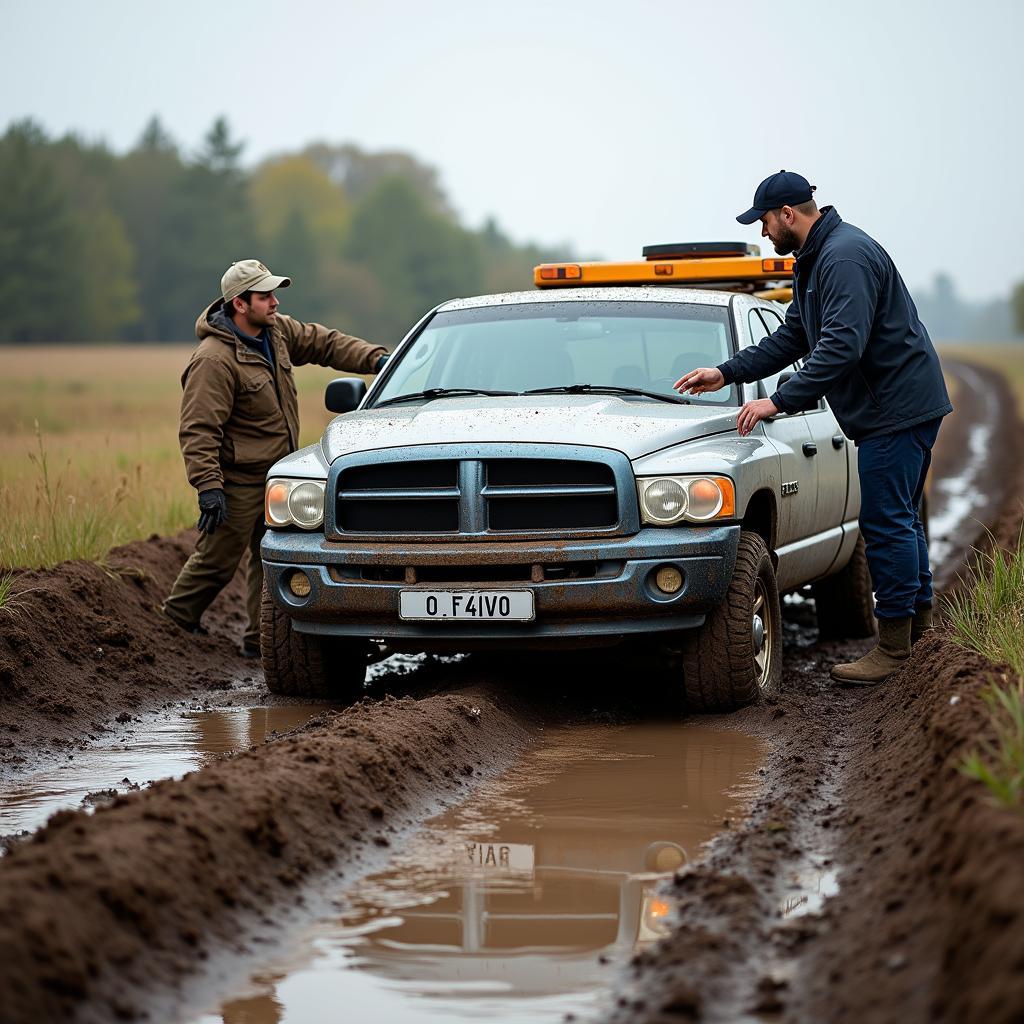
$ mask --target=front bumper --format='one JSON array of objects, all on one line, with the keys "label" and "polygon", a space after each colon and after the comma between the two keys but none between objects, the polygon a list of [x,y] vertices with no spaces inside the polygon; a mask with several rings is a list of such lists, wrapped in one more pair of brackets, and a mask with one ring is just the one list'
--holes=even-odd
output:
[{"label": "front bumper", "polygon": [[[267,530],[261,548],[266,584],[272,600],[289,614],[297,631],[315,634],[409,640],[452,640],[454,650],[460,641],[591,639],[674,631],[702,626],[706,613],[722,602],[733,573],[740,529],[738,525],[644,529],[631,536],[598,540],[422,543],[360,543],[327,541],[322,533]],[[399,618],[399,592],[407,590],[533,590],[536,617],[533,622],[443,621],[404,621]],[[507,582],[483,581],[472,571],[498,566],[564,565],[570,575],[574,565],[587,565],[590,577],[570,578]],[[423,574],[444,569],[448,582],[415,582],[361,578],[362,571],[380,576],[383,567],[419,567]],[[670,564],[682,572],[683,586],[675,595],[664,594],[653,584],[656,570]],[[289,573],[301,568],[311,581],[311,594],[298,599],[288,588]],[[458,567],[465,567],[467,581],[451,581]]]}]

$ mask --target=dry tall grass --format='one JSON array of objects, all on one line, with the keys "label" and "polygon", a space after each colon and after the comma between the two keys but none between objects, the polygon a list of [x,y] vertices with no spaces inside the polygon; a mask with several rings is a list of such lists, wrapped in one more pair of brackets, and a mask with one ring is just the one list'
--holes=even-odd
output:
[{"label": "dry tall grass", "polygon": [[[195,495],[187,483],[177,441],[180,375],[193,347],[189,345],[148,346],[65,346],[0,348],[0,506],[5,511],[0,537],[0,567],[45,567],[70,558],[101,560],[112,546],[155,533],[171,533],[196,521]],[[315,366],[296,369],[302,424],[301,444],[315,442],[331,417],[323,405],[323,388],[339,372]]]}]

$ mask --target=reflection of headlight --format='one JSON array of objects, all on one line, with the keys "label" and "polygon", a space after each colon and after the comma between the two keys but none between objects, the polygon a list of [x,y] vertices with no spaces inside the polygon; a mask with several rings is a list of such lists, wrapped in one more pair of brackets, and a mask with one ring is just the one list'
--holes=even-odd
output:
[{"label": "reflection of headlight", "polygon": [[718,518],[728,518],[735,514],[735,493],[732,481],[724,477],[696,476],[637,478],[642,521],[655,525],[668,525],[684,520],[703,522]]},{"label": "reflection of headlight", "polygon": [[650,941],[667,934],[670,929],[669,918],[672,908],[669,902],[662,897],[648,891],[643,898],[640,926],[638,936],[639,941]]},{"label": "reflection of headlight", "polygon": [[272,527],[295,525],[305,529],[315,529],[323,523],[324,509],[325,482],[320,480],[305,480],[272,478],[266,483],[265,502],[265,521]]}]

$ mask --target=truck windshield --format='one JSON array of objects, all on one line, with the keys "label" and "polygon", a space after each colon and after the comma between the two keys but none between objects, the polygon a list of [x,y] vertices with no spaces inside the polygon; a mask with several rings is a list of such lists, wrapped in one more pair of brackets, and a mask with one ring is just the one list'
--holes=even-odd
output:
[{"label": "truck windshield", "polygon": [[[692,368],[718,365],[731,356],[727,307],[665,302],[620,302],[607,300],[510,304],[441,312],[433,317],[392,368],[374,403],[437,388],[516,392],[584,384],[639,389],[673,396],[672,384]],[[716,392],[690,398],[693,404],[736,405],[736,389],[730,385]],[[641,395],[621,394],[625,401],[651,401]]]}]

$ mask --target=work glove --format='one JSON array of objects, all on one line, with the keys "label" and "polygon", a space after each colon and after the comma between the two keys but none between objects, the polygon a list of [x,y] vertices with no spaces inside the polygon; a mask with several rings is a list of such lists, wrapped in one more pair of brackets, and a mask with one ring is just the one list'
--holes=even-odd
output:
[{"label": "work glove", "polygon": [[380,356],[376,364],[373,372],[378,375],[383,369],[390,357],[390,353],[387,353]]},{"label": "work glove", "polygon": [[212,535],[218,527],[226,521],[228,508],[226,496],[224,490],[219,487],[201,492],[198,496],[200,514],[197,526],[201,533]]}]

